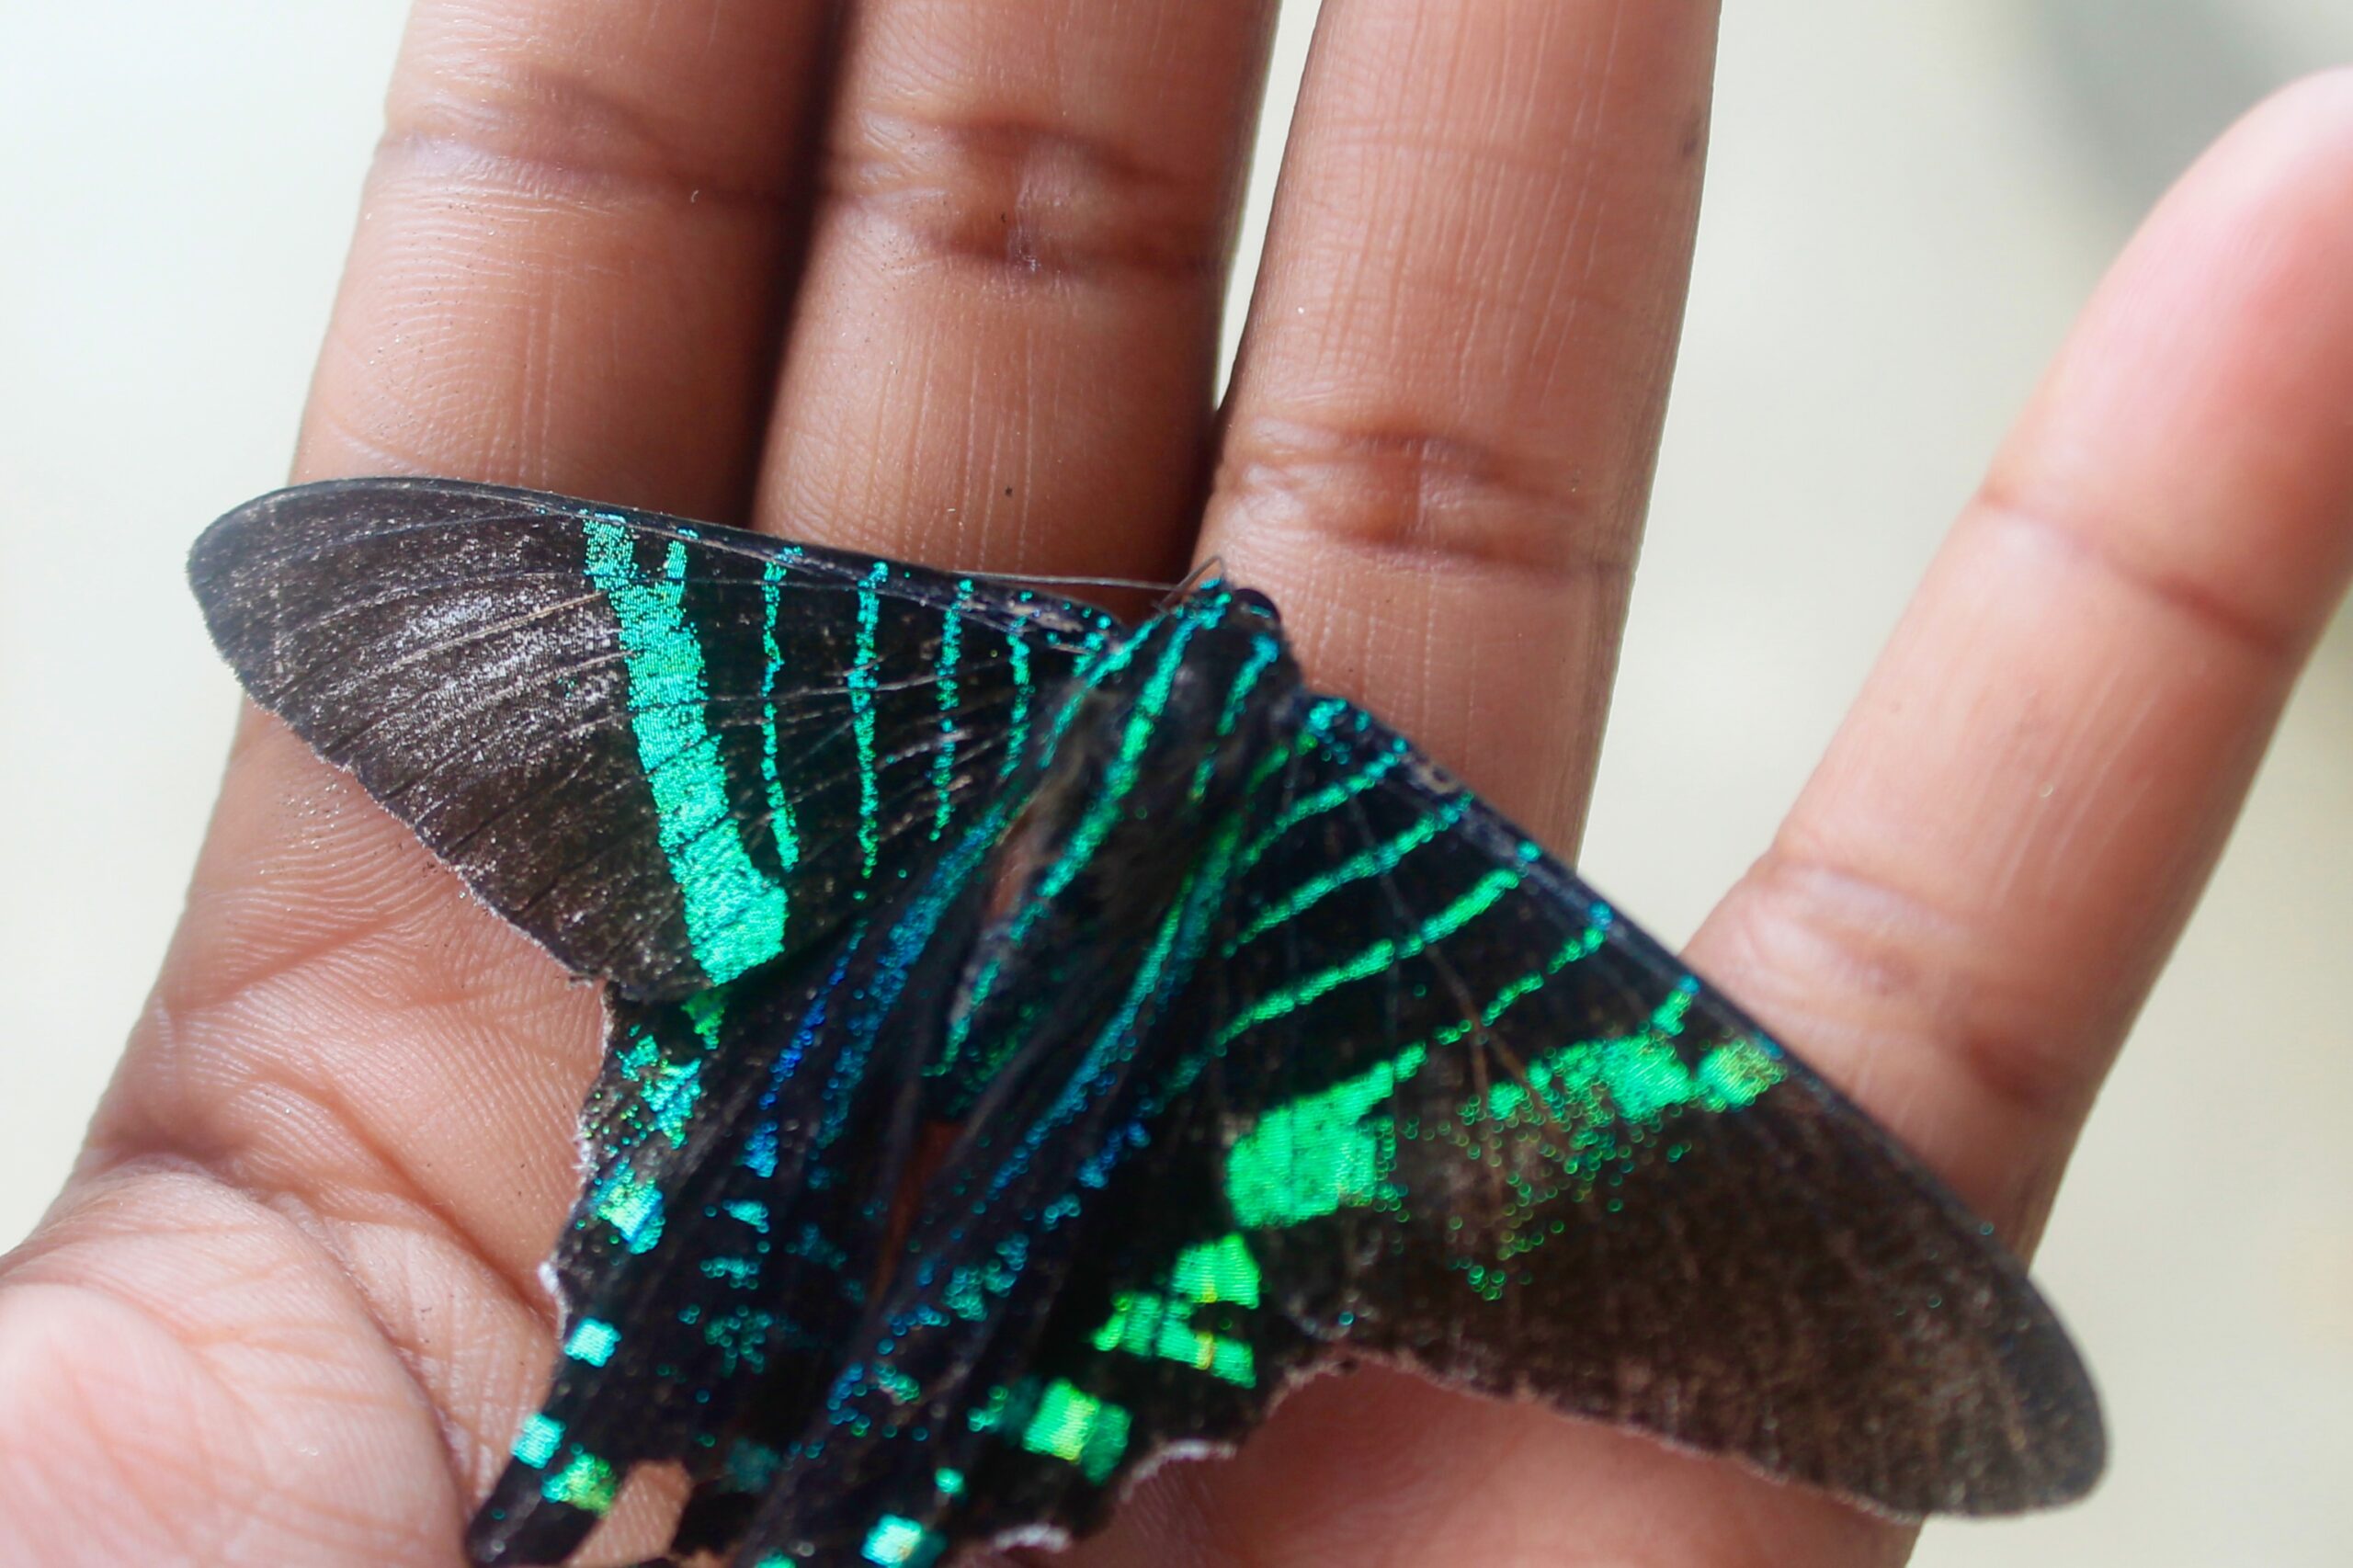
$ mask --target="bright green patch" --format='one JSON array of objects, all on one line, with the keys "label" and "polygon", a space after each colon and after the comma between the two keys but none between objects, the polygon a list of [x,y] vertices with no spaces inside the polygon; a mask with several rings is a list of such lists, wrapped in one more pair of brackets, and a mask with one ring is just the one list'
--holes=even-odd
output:
[{"label": "bright green patch", "polygon": [[787,903],[786,891],[754,865],[734,816],[717,735],[710,721],[705,658],[683,608],[688,556],[683,541],[671,541],[658,578],[636,561],[631,531],[619,517],[586,519],[585,575],[613,607],[627,671],[629,709],[642,769],[654,797],[661,845],[680,893],[690,945],[698,962],[714,983],[723,983],[780,952]]}]

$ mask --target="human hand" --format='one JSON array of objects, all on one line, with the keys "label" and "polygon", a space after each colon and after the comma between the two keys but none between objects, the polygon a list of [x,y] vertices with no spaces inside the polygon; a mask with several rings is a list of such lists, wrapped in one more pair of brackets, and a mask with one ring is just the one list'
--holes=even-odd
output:
[{"label": "human hand", "polygon": [[[965,566],[1174,576],[1193,550],[1273,590],[1316,678],[1369,699],[1560,848],[1574,839],[1663,403],[1697,190],[1712,17],[1702,6],[1334,6],[1307,89],[1259,302],[1198,539],[1216,302],[1264,17],[1252,7],[866,5],[823,110],[815,7],[652,6],[627,19],[567,0],[423,6],[304,434],[300,475],[409,470],[523,482]],[[1691,957],[1888,1121],[2017,1242],[2031,1236],[2083,1108],[2217,847],[2280,699],[2353,555],[2353,304],[2341,297],[2353,220],[2353,92],[2340,80],[2272,105],[2200,171],[2136,247],[1998,463],[1792,823],[1696,943]],[[570,1124],[597,1039],[592,997],[454,889],[405,834],[274,724],[247,721],[179,940],[72,1190],[0,1290],[0,1558],[38,1562],[445,1562],[547,1367],[549,1318],[533,1273],[571,1191]],[[1370,1373],[1303,1392],[1235,1464],[1165,1471],[1084,1560],[1879,1562],[1906,1538],[1834,1504],[1619,1436]],[[624,1560],[659,1533],[645,1494],[599,1540],[600,1560]]]}]

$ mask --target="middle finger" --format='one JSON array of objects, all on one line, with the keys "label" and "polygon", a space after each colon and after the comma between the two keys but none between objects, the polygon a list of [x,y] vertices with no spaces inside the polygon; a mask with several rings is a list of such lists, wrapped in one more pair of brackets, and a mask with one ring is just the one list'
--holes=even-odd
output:
[{"label": "middle finger", "polygon": [[824,192],[771,427],[757,517],[778,531],[966,567],[1175,575],[1188,551],[1211,403],[1218,314],[1272,11],[1260,0],[866,0],[853,12],[826,148]]}]

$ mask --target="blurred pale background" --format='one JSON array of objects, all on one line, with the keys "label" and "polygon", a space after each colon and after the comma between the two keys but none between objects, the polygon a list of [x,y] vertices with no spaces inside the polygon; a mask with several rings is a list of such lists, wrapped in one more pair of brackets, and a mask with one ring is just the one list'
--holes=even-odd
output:
[{"label": "blurred pale background", "polygon": [[[2134,218],[2200,145],[2272,84],[2353,55],[2353,5],[2324,0],[1817,0],[1730,8],[1695,293],[1586,863],[1597,881],[1678,937],[1767,840],[1998,433]],[[216,512],[279,481],[376,125],[402,0],[223,0],[207,6],[120,1],[0,8],[0,1245],[22,1234],[55,1187],[168,936],[228,733],[233,690],[210,656],[179,575],[186,542]],[[2040,1270],[2103,1378],[2116,1441],[2112,1475],[2086,1506],[2028,1522],[1932,1528],[1918,1561],[1930,1565],[2347,1565],[2353,1550],[2353,1033],[2343,1007],[2353,908],[2353,630],[2345,620],[2300,694],[2226,860],[2084,1142]],[[1287,15],[1246,266],[1313,8]]]}]

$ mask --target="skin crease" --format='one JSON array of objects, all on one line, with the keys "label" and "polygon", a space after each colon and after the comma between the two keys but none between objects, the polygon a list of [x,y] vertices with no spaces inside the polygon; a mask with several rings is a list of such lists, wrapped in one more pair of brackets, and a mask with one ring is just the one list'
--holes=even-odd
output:
[{"label": "skin crease", "polygon": [[[1222,424],[1210,408],[1216,314],[1270,16],[1241,0],[859,0],[830,45],[820,6],[690,0],[422,0],[299,447],[297,477],[408,471],[531,483],[968,567],[1168,575],[1209,551],[1280,602],[1311,676],[1371,703],[1562,851],[1575,846],[1666,393],[1703,162],[1715,16],[1695,0],[1346,0],[1324,9],[1245,351]],[[1700,933],[1690,957],[1919,1151],[2018,1244],[2031,1243],[2092,1096],[2217,854],[2287,691],[2353,564],[2353,74],[2309,81],[2258,109],[2189,175],[2120,263],[1998,458],[1788,824]],[[596,998],[458,890],[405,833],[274,723],[245,716],[180,932],[81,1163],[40,1233],[0,1266],[0,1562],[443,1565],[546,1372],[551,1319],[535,1272],[573,1191],[572,1120],[597,1042]],[[1605,1431],[1371,1372],[1303,1392],[1231,1463],[1165,1470],[1071,1563],[1523,1563],[1601,1568],[1894,1563],[1910,1535],[1831,1502]],[[659,1537],[660,1484],[635,1487],[590,1560],[628,1562]]]}]

